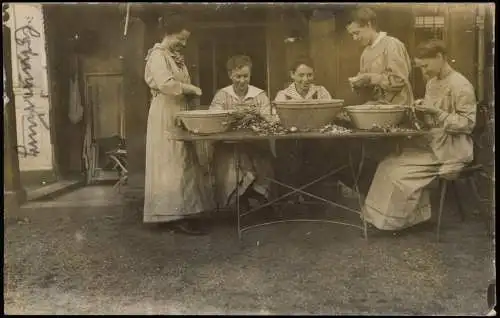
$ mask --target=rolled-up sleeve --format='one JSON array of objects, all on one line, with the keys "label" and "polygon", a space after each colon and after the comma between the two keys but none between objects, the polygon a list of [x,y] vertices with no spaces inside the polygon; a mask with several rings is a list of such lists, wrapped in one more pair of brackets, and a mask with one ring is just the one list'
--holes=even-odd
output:
[{"label": "rolled-up sleeve", "polygon": [[209,109],[214,110],[228,110],[227,99],[224,92],[221,90],[219,90],[215,95],[209,107]]},{"label": "rolled-up sleeve", "polygon": [[179,95],[183,94],[183,84],[179,81],[176,80],[173,73],[165,59],[163,54],[160,50],[156,50],[151,53],[146,65],[145,78],[147,84],[152,88],[158,89],[160,91],[164,94],[169,95]]},{"label": "rolled-up sleeve", "polygon": [[471,134],[475,126],[476,120],[477,104],[474,90],[471,84],[465,85],[458,86],[452,89],[451,95],[452,99],[452,107],[454,108],[454,112],[449,112],[441,110],[438,115],[438,119],[442,124],[444,130],[450,133],[462,133]]},{"label": "rolled-up sleeve", "polygon": [[404,46],[404,44],[391,42],[387,49],[387,68],[382,74],[374,74],[371,79],[371,83],[375,85],[379,85],[384,91],[397,92],[401,91],[405,86],[408,80],[411,69],[411,62],[407,52]]}]

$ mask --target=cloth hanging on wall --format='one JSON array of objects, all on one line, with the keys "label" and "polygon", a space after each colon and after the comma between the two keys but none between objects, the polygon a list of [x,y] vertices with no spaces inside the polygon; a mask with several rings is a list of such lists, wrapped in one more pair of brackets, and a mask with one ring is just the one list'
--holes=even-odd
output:
[{"label": "cloth hanging on wall", "polygon": [[79,82],[79,73],[78,56],[75,56],[73,62],[74,66],[73,68],[74,72],[74,76],[70,80],[70,84],[69,91],[70,95],[69,106],[69,118],[72,124],[76,124],[80,122],[83,118],[84,108],[82,102],[80,91]]}]

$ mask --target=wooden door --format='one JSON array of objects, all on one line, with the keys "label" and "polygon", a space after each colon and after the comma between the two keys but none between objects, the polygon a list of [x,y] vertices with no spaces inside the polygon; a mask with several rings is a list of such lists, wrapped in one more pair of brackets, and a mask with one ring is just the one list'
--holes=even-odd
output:
[{"label": "wooden door", "polygon": [[125,125],[124,108],[122,86],[123,79],[121,74],[90,74],[86,75],[87,89],[86,101],[92,106],[93,132],[94,139],[102,139],[112,137],[117,135],[125,138]]},{"label": "wooden door", "polygon": [[86,86],[86,96],[85,101],[90,112],[91,122],[86,124],[91,124],[91,136],[87,135],[86,140],[88,145],[85,155],[89,162],[89,170],[87,173],[91,181],[95,179],[101,178],[101,170],[106,163],[106,152],[113,150],[118,146],[120,137],[125,140],[125,111],[123,99],[123,77],[121,73],[102,73],[98,74],[86,74],[85,78]]}]

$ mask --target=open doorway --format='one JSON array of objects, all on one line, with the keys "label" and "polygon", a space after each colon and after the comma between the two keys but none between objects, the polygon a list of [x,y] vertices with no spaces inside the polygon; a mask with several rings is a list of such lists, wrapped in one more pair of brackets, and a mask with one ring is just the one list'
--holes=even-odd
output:
[{"label": "open doorway", "polygon": [[235,25],[234,27],[207,28],[199,31],[198,44],[198,55],[199,85],[204,93],[201,98],[200,102],[203,107],[210,104],[215,93],[220,89],[231,84],[226,69],[226,62],[231,56],[241,54],[247,55],[251,58],[253,63],[251,84],[266,91],[267,89],[267,72],[266,49],[266,32],[264,25],[246,26],[239,26]]},{"label": "open doorway", "polygon": [[55,146],[58,164],[64,176],[77,175],[79,179],[85,179],[87,184],[108,180],[114,181],[120,178],[108,153],[117,151],[125,146],[125,119],[123,95],[123,76],[122,63],[120,59],[122,34],[119,27],[108,28],[104,26],[112,22],[118,25],[121,18],[120,12],[116,8],[97,6],[54,6],[46,9],[46,15],[50,17],[47,32],[49,48],[50,76],[52,84],[52,114],[54,118]]}]

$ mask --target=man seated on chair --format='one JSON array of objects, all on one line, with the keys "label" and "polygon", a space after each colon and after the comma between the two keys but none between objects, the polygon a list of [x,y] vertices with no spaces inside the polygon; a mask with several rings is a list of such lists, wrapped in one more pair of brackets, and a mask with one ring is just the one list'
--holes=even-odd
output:
[{"label": "man seated on chair", "polygon": [[476,100],[473,86],[467,79],[448,64],[446,48],[443,42],[438,40],[431,40],[418,46],[415,62],[428,79],[424,100],[415,102],[416,112],[430,129],[430,135],[411,139],[402,144],[401,152],[385,159],[379,164],[365,202],[363,214],[365,220],[381,230],[400,230],[428,220],[431,216],[431,210],[428,185],[439,176],[458,173],[469,162],[473,160],[473,142],[471,136],[476,120]]}]

